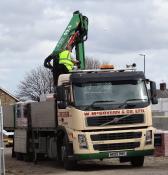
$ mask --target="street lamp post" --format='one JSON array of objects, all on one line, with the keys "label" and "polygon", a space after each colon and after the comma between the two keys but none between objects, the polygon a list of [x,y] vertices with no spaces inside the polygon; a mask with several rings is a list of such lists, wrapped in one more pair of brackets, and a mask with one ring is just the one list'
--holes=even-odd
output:
[{"label": "street lamp post", "polygon": [[145,63],[146,65],[145,61],[146,55],[144,54],[140,54],[138,55],[143,56],[144,60],[144,75],[145,73],[145,65],[146,67]]}]

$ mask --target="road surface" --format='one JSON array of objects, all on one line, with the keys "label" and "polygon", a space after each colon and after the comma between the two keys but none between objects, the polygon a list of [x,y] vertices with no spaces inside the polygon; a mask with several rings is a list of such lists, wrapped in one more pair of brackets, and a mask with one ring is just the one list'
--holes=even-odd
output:
[{"label": "road surface", "polygon": [[36,164],[32,162],[27,162],[16,160],[15,158],[11,158],[11,148],[5,148],[5,157],[6,171],[6,175],[59,175],[90,175],[88,174],[95,175],[168,175],[168,157],[150,157],[146,158],[144,163],[144,167],[140,168],[134,168],[128,163],[120,164],[118,160],[116,159],[111,159],[100,161],[99,160],[93,161],[88,161],[80,162],[77,168],[78,169],[74,171],[70,171],[64,170],[64,168],[60,165],[59,165],[54,161],[41,161]]}]

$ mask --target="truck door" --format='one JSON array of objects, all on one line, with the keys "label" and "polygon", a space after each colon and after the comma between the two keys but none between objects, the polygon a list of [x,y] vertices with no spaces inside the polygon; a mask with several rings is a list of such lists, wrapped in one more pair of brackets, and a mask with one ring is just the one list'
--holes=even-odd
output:
[{"label": "truck door", "polygon": [[62,85],[57,88],[57,97],[58,101],[57,99],[58,115],[58,125],[65,126],[69,125],[70,120],[71,116],[71,96],[70,85]]}]

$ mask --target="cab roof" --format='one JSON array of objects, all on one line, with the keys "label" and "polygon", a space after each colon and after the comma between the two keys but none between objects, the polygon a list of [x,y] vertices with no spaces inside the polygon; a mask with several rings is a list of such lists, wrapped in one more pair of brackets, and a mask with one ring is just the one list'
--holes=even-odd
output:
[{"label": "cab roof", "polygon": [[79,83],[96,82],[115,81],[130,80],[145,80],[145,76],[143,72],[141,71],[122,71],[124,70],[116,71],[101,71],[89,70],[85,70],[83,71],[78,71],[72,72],[69,74],[61,74],[59,78],[58,85],[58,86],[65,83],[69,83],[70,81],[73,83]]}]

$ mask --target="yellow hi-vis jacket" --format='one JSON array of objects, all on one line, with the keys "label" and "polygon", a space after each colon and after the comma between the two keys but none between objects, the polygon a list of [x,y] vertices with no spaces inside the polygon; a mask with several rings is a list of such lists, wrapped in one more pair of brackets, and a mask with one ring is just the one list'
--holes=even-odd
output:
[{"label": "yellow hi-vis jacket", "polygon": [[59,64],[64,64],[69,71],[73,69],[74,65],[73,61],[72,63],[71,52],[67,50],[65,50],[63,51],[59,54]]}]

